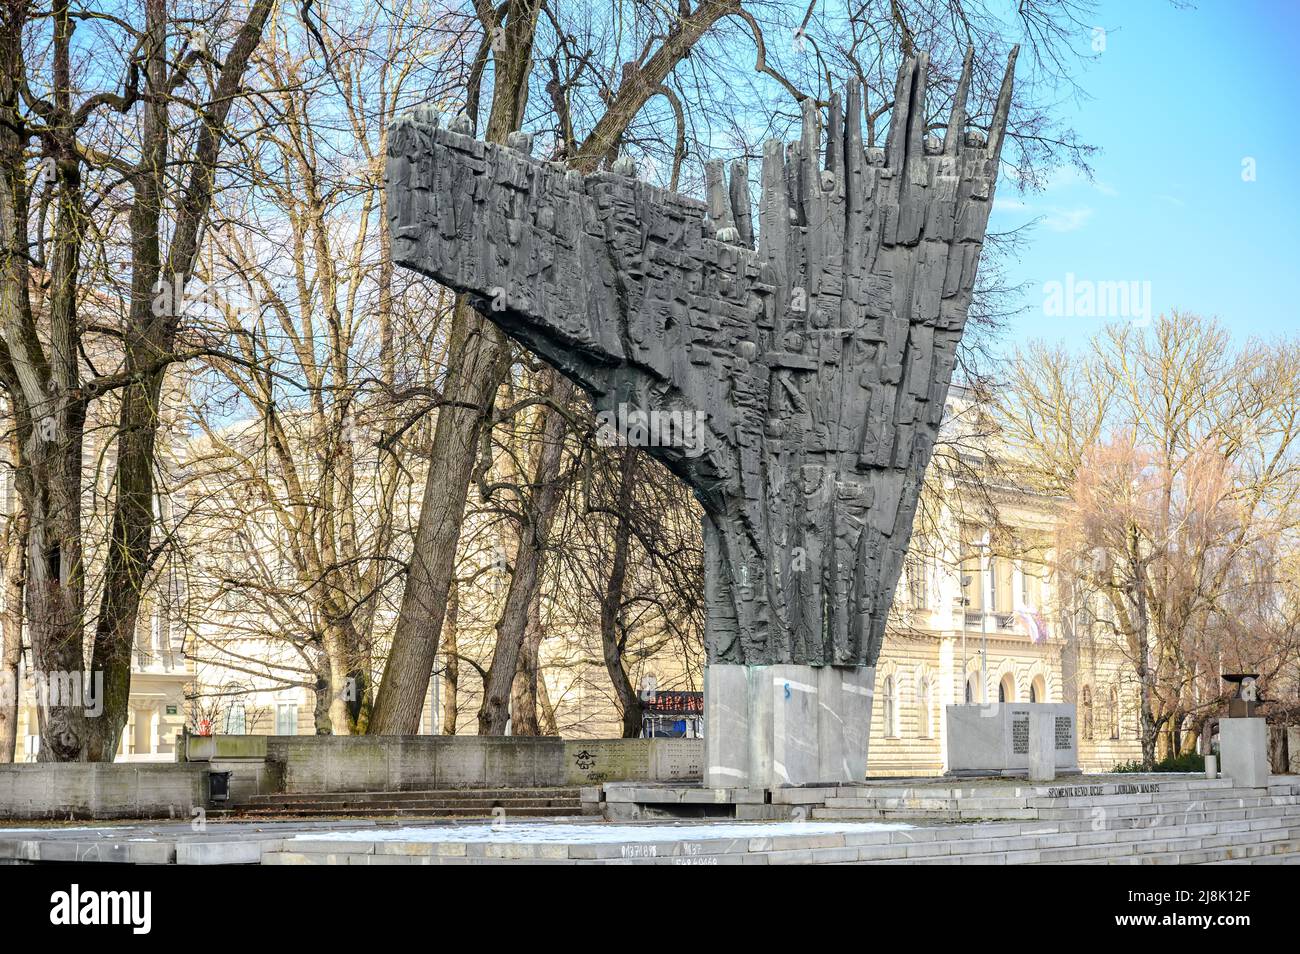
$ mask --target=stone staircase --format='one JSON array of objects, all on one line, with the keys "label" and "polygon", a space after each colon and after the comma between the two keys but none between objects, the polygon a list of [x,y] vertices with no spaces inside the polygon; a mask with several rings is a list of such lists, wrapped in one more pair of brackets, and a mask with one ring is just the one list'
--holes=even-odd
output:
[{"label": "stone staircase", "polygon": [[[650,831],[676,827],[682,835],[674,840],[637,838],[638,825],[620,827],[616,838],[600,841],[576,831],[569,840],[559,830],[543,841],[526,836],[481,845],[433,838],[332,841],[330,834],[267,845],[262,864],[503,864],[507,863],[684,864],[1221,864],[1252,863],[1300,864],[1300,778],[1275,777],[1263,788],[1233,787],[1232,782],[1194,779],[1042,786],[987,785],[975,787],[897,786],[897,792],[877,785],[830,790],[786,789],[772,793],[780,808],[795,808],[788,823],[773,826],[711,822],[648,825]],[[857,820],[910,820],[911,827],[854,829]],[[810,824],[788,824],[791,817],[809,819]],[[1018,817],[977,820],[1018,812]]]},{"label": "stone staircase", "polygon": [[376,817],[496,819],[505,818],[554,818],[580,815],[584,812],[578,788],[498,788],[494,789],[449,789],[379,792],[349,792],[253,795],[246,804],[207,812],[210,818],[250,819],[255,818],[361,818]]},{"label": "stone staircase", "polygon": [[[941,784],[845,786],[832,789],[808,790],[790,789],[774,791],[773,803],[806,803],[810,818],[830,820],[840,819],[877,820],[922,818],[939,821],[963,821],[993,819],[1076,819],[1100,812],[1107,816],[1150,815],[1154,806],[1187,806],[1190,811],[1203,802],[1210,810],[1228,807],[1217,803],[1300,795],[1300,778],[1274,776],[1268,789],[1237,788],[1229,778],[1209,779],[1184,776],[1154,780],[1148,775],[1132,782],[1111,781],[1073,784],[1068,780],[1050,784],[987,784],[978,786]],[[1237,808],[1255,807],[1245,803]]]},{"label": "stone staircase", "polygon": [[[1008,791],[984,788],[873,789],[870,795],[843,788],[808,813],[812,819],[925,820],[930,826],[902,832],[885,844],[864,849],[858,860],[869,863],[1073,864],[1220,863],[1255,860],[1300,865],[1300,781],[1277,777],[1265,788],[1235,788],[1230,780],[1187,780],[1076,786],[1026,786]],[[932,822],[980,822],[984,824],[936,825]]]}]

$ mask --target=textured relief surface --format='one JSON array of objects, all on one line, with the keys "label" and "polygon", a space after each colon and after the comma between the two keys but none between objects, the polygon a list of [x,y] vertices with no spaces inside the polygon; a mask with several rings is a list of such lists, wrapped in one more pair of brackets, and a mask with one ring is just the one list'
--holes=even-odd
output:
[{"label": "textured relief surface", "polygon": [[874,665],[910,535],[921,480],[936,438],[986,230],[1011,96],[1014,51],[986,134],[966,127],[970,55],[942,138],[926,133],[924,56],[903,63],[886,147],[863,147],[860,91],[834,98],[825,116],[808,100],[799,142],[765,144],[757,217],[751,213],[745,165],[707,166],[708,201],[697,201],[633,178],[630,159],[589,177],[530,157],[531,137],[515,133],[506,148],[474,140],[462,118],[443,129],[434,113],[418,111],[395,123],[388,148],[388,198],[395,261],[473,296],[483,314],[591,392],[597,410],[625,421],[634,412],[652,413],[653,454],[692,486],[705,511],[706,646],[710,663]]}]

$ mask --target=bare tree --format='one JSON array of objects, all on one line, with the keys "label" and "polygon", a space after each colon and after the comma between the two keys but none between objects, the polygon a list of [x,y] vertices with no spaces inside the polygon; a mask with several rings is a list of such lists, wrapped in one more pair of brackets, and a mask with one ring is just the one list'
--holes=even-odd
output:
[{"label": "bare tree", "polygon": [[[1073,357],[1034,345],[1019,354],[1013,367],[1019,386],[1000,392],[1000,414],[1011,467],[1025,483],[1069,500],[1054,565],[1067,601],[1062,610],[1083,631],[1101,628],[1124,650],[1140,688],[1139,710],[1145,763],[1182,746],[1187,716],[1195,714],[1198,722],[1225,698],[1217,675],[1233,666],[1259,667],[1268,676],[1277,675],[1294,654],[1294,619],[1280,595],[1280,570],[1300,519],[1300,387],[1290,370],[1297,358],[1294,342],[1234,346],[1215,322],[1177,312],[1157,319],[1149,330],[1117,324],[1096,337],[1089,353]],[[1243,612],[1255,622],[1247,631],[1237,623]],[[1256,604],[1264,590],[1275,595]]]},{"label": "bare tree", "polygon": [[[191,275],[217,180],[221,148],[248,62],[272,5],[268,0],[255,0],[241,24],[218,12],[195,9],[188,22],[209,21],[206,39],[193,43],[194,27],[183,29],[164,0],[147,0],[138,26],[125,16],[81,10],[59,1],[47,12],[11,3],[0,14],[0,58],[6,63],[0,93],[0,223],[4,236],[1,380],[11,400],[23,449],[18,482],[29,524],[26,582],[27,617],[35,667],[46,672],[81,673],[88,667],[83,657],[85,570],[82,530],[82,465],[87,417],[101,397],[117,402],[111,509],[102,543],[103,579],[88,668],[103,674],[105,695],[103,717],[90,723],[75,705],[41,706],[42,760],[112,759],[126,721],[131,651],[140,602],[154,559],[154,457],[163,380],[170,366],[195,352],[182,342],[174,295],[159,296],[159,287],[182,287]],[[34,140],[45,187],[39,196],[28,189],[29,147]],[[72,40],[79,24],[95,33],[88,49]],[[105,79],[105,89],[82,90],[82,78]],[[91,296],[86,264],[105,285]],[[116,283],[116,261],[124,263],[127,288]],[[46,204],[53,206],[52,233],[46,234]],[[97,335],[113,342],[110,349],[92,342]],[[99,369],[106,356],[117,369]],[[90,56],[94,70],[76,60]]]}]

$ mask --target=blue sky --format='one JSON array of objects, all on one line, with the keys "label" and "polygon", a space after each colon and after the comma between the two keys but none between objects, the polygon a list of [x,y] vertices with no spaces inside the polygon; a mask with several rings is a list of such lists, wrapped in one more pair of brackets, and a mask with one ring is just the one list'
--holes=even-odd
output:
[{"label": "blue sky", "polygon": [[[1104,323],[1099,317],[1053,316],[1045,306],[1051,281],[1148,281],[1153,315],[1176,309],[1217,316],[1238,340],[1300,332],[1300,183],[1300,11],[1299,0],[1203,0],[1193,9],[1179,9],[1164,0],[1101,1],[1096,24],[1106,29],[1105,48],[1077,79],[1089,98],[1061,104],[1083,139],[1103,148],[1093,163],[1095,183],[1065,171],[1042,192],[1021,194],[1004,178],[990,229],[1007,230],[1039,218],[1008,277],[1024,284],[1027,311],[1010,322],[1005,343],[1011,346],[1032,337],[1078,346]],[[1253,160],[1254,181],[1242,179],[1245,160]]]}]

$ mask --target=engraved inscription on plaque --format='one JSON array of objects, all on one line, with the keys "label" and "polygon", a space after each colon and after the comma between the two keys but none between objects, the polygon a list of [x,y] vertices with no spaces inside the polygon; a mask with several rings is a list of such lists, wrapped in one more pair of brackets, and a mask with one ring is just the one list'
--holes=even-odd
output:
[{"label": "engraved inscription on plaque", "polygon": [[1074,748],[1072,718],[1068,716],[1056,716],[1055,721],[1055,749],[1059,751],[1064,750],[1070,750]]},{"label": "engraved inscription on plaque", "polygon": [[1014,755],[1029,755],[1029,717],[1026,713],[1023,717],[1018,716],[1012,718],[1012,750]]}]

